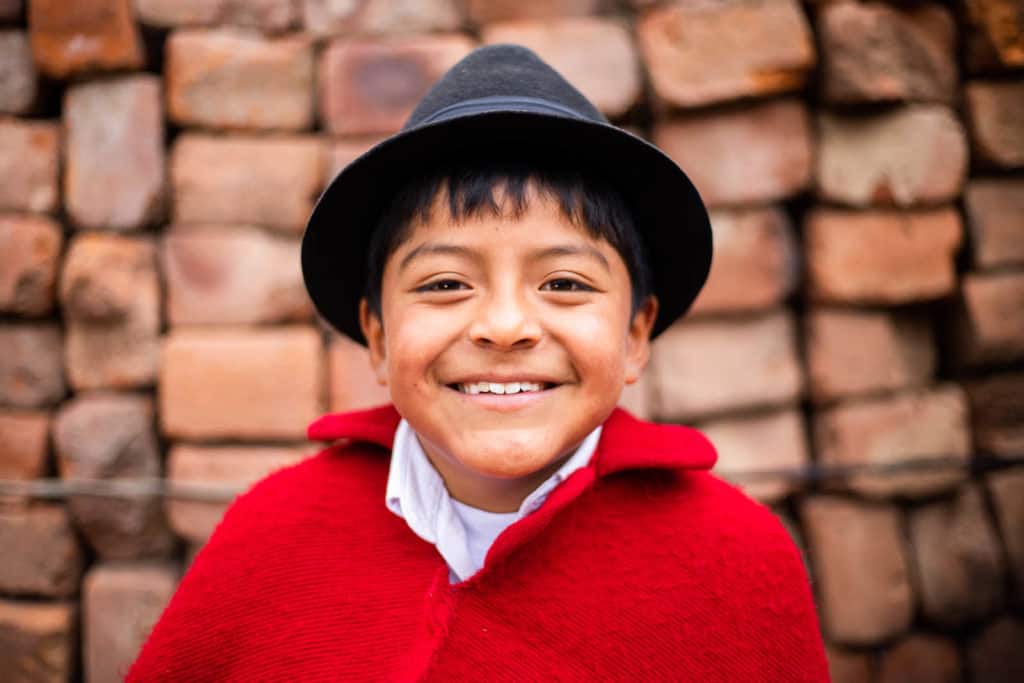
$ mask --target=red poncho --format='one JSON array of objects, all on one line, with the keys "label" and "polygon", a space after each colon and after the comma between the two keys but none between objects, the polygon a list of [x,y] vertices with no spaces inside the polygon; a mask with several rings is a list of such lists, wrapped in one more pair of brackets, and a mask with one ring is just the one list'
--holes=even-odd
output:
[{"label": "red poncho", "polygon": [[235,501],[187,573],[128,674],[128,681],[388,680],[481,681],[581,680],[828,681],[827,666],[808,580],[797,549],[773,513],[707,472],[717,459],[710,443],[694,429],[642,422],[617,409],[606,423],[594,458],[552,492],[540,509],[509,527],[493,544],[482,570],[463,583],[450,585],[444,559],[383,504],[390,447],[400,416],[390,407],[324,416],[308,428],[311,440],[345,440],[262,480]]}]

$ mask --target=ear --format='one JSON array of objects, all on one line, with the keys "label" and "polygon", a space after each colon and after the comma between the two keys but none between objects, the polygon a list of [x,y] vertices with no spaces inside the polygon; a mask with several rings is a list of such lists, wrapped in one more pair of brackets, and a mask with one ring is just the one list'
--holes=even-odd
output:
[{"label": "ear", "polygon": [[378,383],[383,386],[387,386],[386,355],[386,348],[384,330],[381,318],[372,310],[366,297],[360,300],[359,308],[360,326],[367,343],[369,354],[370,364],[376,375]]},{"label": "ear", "polygon": [[650,354],[650,334],[657,316],[659,305],[656,297],[652,295],[634,313],[628,332],[625,365],[625,384],[633,384],[639,379],[649,360]]}]

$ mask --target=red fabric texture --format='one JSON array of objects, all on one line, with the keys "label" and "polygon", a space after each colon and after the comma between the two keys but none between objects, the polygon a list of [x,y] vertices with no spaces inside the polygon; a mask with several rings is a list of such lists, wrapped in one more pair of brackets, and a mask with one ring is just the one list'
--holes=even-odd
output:
[{"label": "red fabric texture", "polygon": [[593,459],[554,490],[539,510],[510,526],[493,544],[482,570],[462,583],[450,585],[444,559],[383,504],[390,449],[399,416],[391,406],[323,417],[309,427],[311,440],[341,440],[303,461],[273,473],[236,499],[190,567],[129,672],[126,681],[394,680],[458,681],[643,680],[745,681],[828,681],[827,665],[808,580],[798,550],[771,511],[708,472],[717,458],[711,444],[696,429],[643,422],[618,409],[607,421]]}]

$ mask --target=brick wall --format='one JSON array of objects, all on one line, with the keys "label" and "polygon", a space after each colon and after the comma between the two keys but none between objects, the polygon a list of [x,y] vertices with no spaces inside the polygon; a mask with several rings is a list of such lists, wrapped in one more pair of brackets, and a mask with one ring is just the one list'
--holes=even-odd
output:
[{"label": "brick wall", "polygon": [[[690,316],[659,338],[647,377],[624,400],[644,417],[699,425],[721,449],[718,470],[776,510],[806,554],[836,681],[1024,681],[1024,116],[1024,7],[1019,0],[965,0],[943,3],[765,0],[420,0],[75,0],[0,0],[0,481],[0,669],[5,680],[118,680],[234,491],[317,448],[303,441],[305,425],[321,413],[385,401],[369,374],[363,350],[317,324],[300,280],[298,241],[311,205],[335,170],[397,127],[432,81],[476,44],[512,40],[535,48],[617,122],[652,139],[685,167],[711,207],[717,251],[710,281]],[[83,494],[75,483],[160,482],[187,497]]]}]

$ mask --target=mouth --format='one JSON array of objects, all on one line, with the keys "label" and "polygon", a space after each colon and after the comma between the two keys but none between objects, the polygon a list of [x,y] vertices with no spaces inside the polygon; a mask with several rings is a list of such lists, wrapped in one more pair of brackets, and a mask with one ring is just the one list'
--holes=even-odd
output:
[{"label": "mouth", "polygon": [[556,387],[557,383],[549,382],[519,381],[507,382],[474,381],[470,382],[447,384],[448,387],[463,394],[474,395],[486,394],[493,395],[508,395],[538,393]]}]

